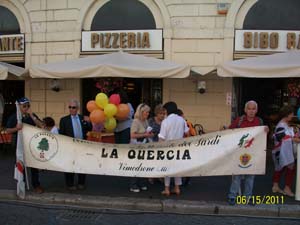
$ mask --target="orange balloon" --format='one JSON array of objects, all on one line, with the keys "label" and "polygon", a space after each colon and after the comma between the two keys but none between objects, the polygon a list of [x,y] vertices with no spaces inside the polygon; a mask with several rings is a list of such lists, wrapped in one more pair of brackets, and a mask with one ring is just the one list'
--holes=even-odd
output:
[{"label": "orange balloon", "polygon": [[89,112],[91,113],[93,110],[98,109],[99,109],[99,108],[94,100],[90,100],[89,103],[88,101],[86,107]]},{"label": "orange balloon", "polygon": [[116,112],[115,117],[119,120],[123,120],[127,118],[130,112],[130,109],[128,105],[126,104],[119,104],[117,107],[117,114]]},{"label": "orange balloon", "polygon": [[105,121],[105,117],[104,112],[100,109],[96,109],[91,112],[89,118],[90,116],[90,121],[93,123],[99,124],[97,123],[103,123]]}]

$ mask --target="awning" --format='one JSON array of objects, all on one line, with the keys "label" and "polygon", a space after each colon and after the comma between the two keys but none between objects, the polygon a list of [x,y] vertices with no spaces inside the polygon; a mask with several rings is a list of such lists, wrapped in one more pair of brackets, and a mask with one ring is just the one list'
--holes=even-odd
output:
[{"label": "awning", "polygon": [[108,54],[76,59],[62,62],[44,64],[42,65],[34,65],[29,70],[30,76],[34,78],[52,78],[56,79],[65,78],[80,78],[103,77],[119,77],[142,78],[184,78],[189,76],[190,66],[179,64],[165,60],[156,59],[151,57],[146,57],[141,55],[137,55],[120,52],[116,53]]},{"label": "awning", "polygon": [[5,80],[6,79],[8,75],[8,71],[7,67],[5,67],[0,64],[0,80]]},{"label": "awning", "polygon": [[[4,80],[8,78],[9,74],[10,75],[14,76],[14,78],[19,78],[25,75],[26,74],[26,70],[23,68],[12,64],[1,62],[0,63],[0,80]],[[1,72],[3,68],[4,72],[4,73]]]},{"label": "awning", "polygon": [[249,58],[227,62],[217,66],[217,74],[222,77],[242,77],[265,78],[272,78],[295,77],[300,77],[300,50],[294,50],[283,53],[276,53],[271,55],[267,55]]}]

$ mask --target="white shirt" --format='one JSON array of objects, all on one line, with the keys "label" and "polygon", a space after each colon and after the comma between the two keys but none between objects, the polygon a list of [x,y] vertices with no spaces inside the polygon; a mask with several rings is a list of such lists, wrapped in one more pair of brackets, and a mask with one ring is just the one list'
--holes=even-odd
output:
[{"label": "white shirt", "polygon": [[180,139],[184,137],[184,134],[188,132],[189,130],[188,126],[187,126],[186,122],[182,117],[177,115],[178,114],[169,114],[167,118],[162,121],[161,126],[160,132],[158,135],[159,138],[166,140],[171,140]]},{"label": "white shirt", "polygon": [[58,128],[55,126],[53,126],[50,132],[54,134],[59,134]]}]

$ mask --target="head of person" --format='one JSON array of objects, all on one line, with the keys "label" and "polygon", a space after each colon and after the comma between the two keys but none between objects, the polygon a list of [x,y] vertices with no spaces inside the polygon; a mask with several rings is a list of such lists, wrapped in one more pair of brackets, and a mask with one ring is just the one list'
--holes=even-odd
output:
[{"label": "head of person", "polygon": [[139,105],[138,106],[134,115],[134,118],[143,121],[147,120],[148,117],[151,109],[147,104],[143,103]]},{"label": "head of person", "polygon": [[253,119],[255,117],[258,110],[258,107],[257,103],[253,100],[249,100],[251,101],[246,102],[245,106],[244,111],[246,115],[249,119]]},{"label": "head of person", "polygon": [[290,122],[294,116],[294,108],[288,105],[284,106],[280,109],[279,114],[279,118],[280,120],[284,119],[286,122]]},{"label": "head of person", "polygon": [[44,118],[43,119],[43,124],[45,129],[50,130],[55,126],[55,122],[53,118],[51,117],[46,117]]},{"label": "head of person", "polygon": [[279,127],[275,129],[274,135],[275,139],[279,142],[281,142],[282,139],[285,135],[285,129],[283,127]]},{"label": "head of person", "polygon": [[178,109],[177,112],[178,115],[182,117],[184,117],[184,114],[182,110],[180,109]]},{"label": "head of person", "polygon": [[115,90],[114,93],[119,94],[121,102],[121,103],[125,104],[129,103],[129,99],[127,94],[123,89],[119,88]]},{"label": "head of person", "polygon": [[158,104],[158,106],[157,104],[154,110],[154,113],[157,118],[162,121],[165,117],[165,109],[164,109],[162,104]]},{"label": "head of person", "polygon": [[177,105],[175,102],[170,101],[170,102],[165,103],[163,106],[165,109],[167,113],[167,115],[169,115],[173,113],[173,114],[177,114],[178,110]]},{"label": "head of person", "polygon": [[76,99],[70,99],[68,104],[68,108],[69,108],[70,115],[77,115],[80,105],[79,101]]},{"label": "head of person", "polygon": [[30,106],[30,102],[28,98],[24,97],[21,98],[17,100],[17,101],[20,107],[20,110],[22,114],[27,113],[28,109],[29,111]]}]

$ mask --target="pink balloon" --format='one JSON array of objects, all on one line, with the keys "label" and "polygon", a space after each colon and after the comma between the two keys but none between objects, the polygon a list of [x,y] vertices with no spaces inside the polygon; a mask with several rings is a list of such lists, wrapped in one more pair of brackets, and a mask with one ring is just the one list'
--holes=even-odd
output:
[{"label": "pink balloon", "polygon": [[112,94],[109,98],[109,102],[116,105],[119,105],[121,100],[120,99],[120,95],[118,94]]}]

